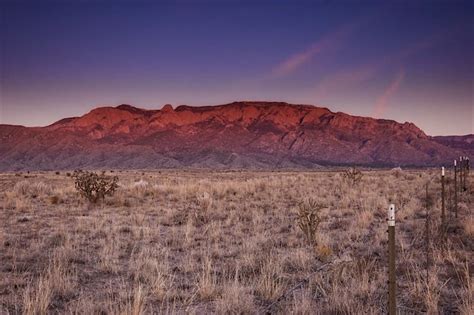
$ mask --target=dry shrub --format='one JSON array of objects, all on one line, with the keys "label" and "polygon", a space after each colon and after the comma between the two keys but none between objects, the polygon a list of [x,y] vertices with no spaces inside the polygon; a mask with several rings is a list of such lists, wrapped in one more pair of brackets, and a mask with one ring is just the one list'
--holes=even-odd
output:
[{"label": "dry shrub", "polygon": [[399,178],[400,178],[403,173],[403,171],[401,167],[397,167],[392,169],[390,170],[392,171],[390,171],[393,176],[398,179]]},{"label": "dry shrub", "polygon": [[204,192],[204,193],[197,196],[197,200],[202,212],[207,212],[211,206],[212,204],[212,197],[206,192]]},{"label": "dry shrub", "polygon": [[129,189],[130,189],[135,193],[137,197],[141,198],[149,196],[151,193],[150,188],[152,187],[151,186],[148,181],[142,180],[144,179],[138,179],[140,180],[136,180],[134,183],[130,184]]},{"label": "dry shrub", "polygon": [[323,304],[317,303],[321,307],[319,314],[383,314],[379,305],[374,305],[370,299],[376,296],[379,300],[379,291],[381,287],[379,280],[379,271],[377,268],[377,261],[373,259],[352,259],[342,261],[328,269],[326,272],[317,273],[314,277],[310,279],[310,286],[316,291],[324,295],[327,303]]},{"label": "dry shrub", "polygon": [[255,302],[254,297],[251,293],[251,290],[247,287],[240,283],[238,274],[236,271],[235,277],[229,279],[222,285],[221,296],[216,300],[215,304],[216,314],[255,314]]},{"label": "dry shrub", "polygon": [[45,195],[50,194],[52,190],[51,186],[42,182],[31,182],[27,180],[23,180],[21,181],[16,183],[13,189],[14,192],[19,195],[28,196],[35,198],[41,195]]},{"label": "dry shrub", "polygon": [[42,274],[36,282],[32,281],[29,282],[23,294],[23,313],[35,315],[40,314],[49,314],[51,305],[55,297],[60,298],[70,295],[74,291],[75,285],[75,275],[69,267],[67,263],[68,260],[67,251],[63,249],[54,253],[47,270]]},{"label": "dry shrub", "polygon": [[332,248],[327,245],[319,245],[315,247],[315,251],[318,258],[322,261],[328,261],[328,260],[331,256],[333,253]]},{"label": "dry shrub", "polygon": [[132,253],[129,263],[131,274],[135,282],[145,285],[149,293],[156,299],[163,300],[170,291],[173,280],[173,275],[166,263],[166,259],[167,255],[166,251],[158,250],[141,249],[135,254]]},{"label": "dry shrub", "polygon": [[345,170],[342,175],[345,181],[349,183],[349,184],[353,186],[359,183],[362,179],[363,175],[361,171],[354,167],[351,168],[346,170]]},{"label": "dry shrub", "polygon": [[209,300],[213,298],[216,293],[217,289],[217,277],[215,272],[213,269],[210,258],[206,257],[205,261],[203,264],[203,268],[199,276],[198,283],[198,291],[199,297],[203,300]]},{"label": "dry shrub", "polygon": [[197,224],[207,223],[209,220],[209,209],[211,208],[213,201],[212,197],[206,192],[197,195],[197,201],[199,208],[195,213],[195,219]]},{"label": "dry shrub", "polygon": [[255,185],[256,191],[259,192],[264,192],[267,186],[267,183],[263,180],[258,181]]},{"label": "dry shrub", "polygon": [[408,271],[410,294],[417,303],[429,314],[439,314],[439,306],[438,306],[441,295],[441,291],[446,283],[440,285],[439,278],[439,270],[437,266],[431,268],[426,279],[426,268],[417,264],[413,264],[411,270]]},{"label": "dry shrub", "polygon": [[467,237],[472,238],[474,238],[474,217],[470,216],[470,217],[465,218],[462,222],[464,233]]},{"label": "dry shrub", "polygon": [[104,200],[105,196],[109,196],[113,195],[118,187],[118,176],[106,176],[104,171],[101,175],[93,172],[82,171],[78,171],[74,171],[73,177],[75,181],[75,186],[81,195],[86,198],[89,202],[96,203],[100,200]]},{"label": "dry shrub", "polygon": [[316,238],[319,225],[322,221],[320,211],[325,207],[311,198],[304,202],[300,202],[298,209],[298,225],[306,237],[310,245],[313,246],[317,245],[317,238]]},{"label": "dry shrub", "polygon": [[461,315],[466,315],[474,313],[474,296],[473,277],[470,272],[469,267],[469,263],[466,262],[462,268],[462,272],[459,276],[463,287],[461,293],[460,307],[459,310]]},{"label": "dry shrub", "polygon": [[292,310],[291,314],[309,315],[314,314],[315,314],[315,310],[318,309],[312,297],[312,293],[311,290],[305,288],[304,290],[294,292],[293,295]]},{"label": "dry shrub", "polygon": [[142,285],[138,285],[134,290],[132,294],[133,294],[133,297],[128,302],[126,306],[126,311],[125,313],[132,315],[137,315],[144,314],[146,313],[145,309],[146,299],[146,293]]},{"label": "dry shrub", "polygon": [[267,300],[271,301],[276,299],[282,295],[284,289],[284,285],[283,281],[281,277],[282,271],[281,265],[274,259],[269,259],[264,262],[262,268],[261,266],[260,274],[257,285],[257,291],[261,297]]},{"label": "dry shrub", "polygon": [[30,284],[26,287],[23,296],[23,314],[30,315],[46,315],[51,302],[53,293],[52,292],[52,285],[49,280],[45,277],[40,277],[36,285]]},{"label": "dry shrub", "polygon": [[60,198],[56,195],[54,195],[49,198],[51,204],[55,205],[59,204],[60,200]]}]

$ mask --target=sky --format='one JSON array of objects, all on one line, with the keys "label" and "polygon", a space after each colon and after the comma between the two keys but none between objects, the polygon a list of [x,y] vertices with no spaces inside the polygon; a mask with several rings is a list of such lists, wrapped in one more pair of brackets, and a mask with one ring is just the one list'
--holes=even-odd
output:
[{"label": "sky", "polygon": [[241,100],[283,101],[299,104],[311,104],[354,115],[413,122],[430,135],[458,135],[474,133],[474,7],[471,1],[442,0],[354,1],[261,1],[223,1],[69,0],[1,0],[0,5],[0,124],[18,124],[28,126],[44,126],[65,117],[80,116],[96,107],[129,104],[142,108],[157,109],[168,103],[174,106],[185,104],[194,106],[223,104]]}]

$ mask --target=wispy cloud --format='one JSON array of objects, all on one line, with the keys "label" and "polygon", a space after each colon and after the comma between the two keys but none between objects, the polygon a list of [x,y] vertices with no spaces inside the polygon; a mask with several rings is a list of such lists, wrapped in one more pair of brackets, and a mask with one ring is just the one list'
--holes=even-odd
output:
[{"label": "wispy cloud", "polygon": [[372,116],[375,117],[383,117],[388,107],[391,98],[399,89],[401,84],[405,77],[405,71],[402,67],[397,73],[389,85],[385,89],[382,95],[378,98],[377,98]]},{"label": "wispy cloud", "polygon": [[368,64],[358,68],[345,71],[340,71],[329,75],[324,78],[320,81],[316,87],[315,94],[316,98],[321,99],[332,93],[348,87],[355,86],[374,77],[378,69],[378,64]]},{"label": "wispy cloud", "polygon": [[403,62],[408,58],[419,53],[420,52],[433,46],[441,40],[443,37],[436,33],[436,35],[426,38],[417,42],[398,51],[394,52],[376,60],[354,67],[329,74],[320,81],[316,86],[314,92],[314,96],[319,100],[335,92],[357,86],[369,80],[373,79],[384,69],[388,67],[400,67]]},{"label": "wispy cloud", "polygon": [[341,26],[339,29],[324,36],[318,41],[314,43],[304,50],[296,53],[292,55],[274,67],[271,72],[271,78],[277,78],[289,75],[309,62],[317,55],[340,47],[343,45],[344,41],[355,29],[357,25],[356,23]]}]

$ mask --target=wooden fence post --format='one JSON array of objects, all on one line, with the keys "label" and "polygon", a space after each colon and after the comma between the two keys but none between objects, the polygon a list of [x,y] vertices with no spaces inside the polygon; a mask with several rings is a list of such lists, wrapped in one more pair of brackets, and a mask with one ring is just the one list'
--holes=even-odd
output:
[{"label": "wooden fence post", "polygon": [[467,156],[464,156],[463,159],[463,192],[467,192],[467,183],[469,171],[469,160]]},{"label": "wooden fence post", "polygon": [[445,169],[446,168],[442,167],[441,172],[441,186],[442,206],[441,218],[442,224],[442,233],[443,237],[446,230],[445,208]]},{"label": "wooden fence post", "polygon": [[395,205],[390,203],[388,211],[388,227],[389,265],[389,281],[388,285],[389,289],[388,314],[391,315],[396,315],[396,267],[395,262],[396,258],[395,245]]},{"label": "wooden fence post", "polygon": [[466,157],[466,175],[465,180],[466,192],[468,188],[468,184],[470,169],[470,161],[469,157]]},{"label": "wooden fence post", "polygon": [[457,180],[457,162],[458,161],[454,160],[454,202],[455,218],[459,217],[458,216],[458,197]]},{"label": "wooden fence post", "polygon": [[430,213],[431,201],[428,188],[429,188],[429,183],[427,183],[426,186],[426,204],[425,231],[425,242],[426,250],[426,278],[428,282],[429,272],[429,271],[431,264],[431,252],[430,254],[431,246],[431,235],[430,231],[431,227],[430,226],[431,220]]}]

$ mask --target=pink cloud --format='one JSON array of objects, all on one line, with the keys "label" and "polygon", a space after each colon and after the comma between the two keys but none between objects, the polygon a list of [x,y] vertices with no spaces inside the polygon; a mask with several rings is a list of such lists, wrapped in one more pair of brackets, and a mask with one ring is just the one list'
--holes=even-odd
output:
[{"label": "pink cloud", "polygon": [[356,86],[366,81],[374,78],[381,69],[389,66],[398,65],[404,61],[405,59],[433,46],[442,39],[442,35],[436,34],[432,36],[421,40],[412,45],[393,53],[379,59],[357,67],[340,71],[326,76],[317,84],[314,95],[318,99],[323,98],[331,93],[336,93],[341,90]]},{"label": "pink cloud", "polygon": [[327,76],[317,85],[315,94],[317,98],[321,99],[322,98],[333,92],[340,91],[341,89],[356,85],[360,83],[368,80],[375,76],[378,69],[378,64],[367,64],[369,65],[362,66],[354,70],[346,71],[341,71]]},{"label": "pink cloud", "polygon": [[344,39],[354,31],[356,24],[354,23],[342,27],[337,30],[326,35],[318,41],[314,43],[306,49],[292,55],[277,65],[272,69],[271,76],[273,78],[283,77],[292,73],[314,58],[318,54],[322,53],[329,50],[336,49],[341,46],[342,46]]},{"label": "pink cloud", "polygon": [[372,116],[375,117],[382,117],[385,113],[389,104],[390,99],[399,89],[401,84],[405,77],[405,69],[401,68],[387,88],[385,89],[383,93],[376,101],[374,109]]}]

